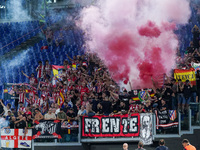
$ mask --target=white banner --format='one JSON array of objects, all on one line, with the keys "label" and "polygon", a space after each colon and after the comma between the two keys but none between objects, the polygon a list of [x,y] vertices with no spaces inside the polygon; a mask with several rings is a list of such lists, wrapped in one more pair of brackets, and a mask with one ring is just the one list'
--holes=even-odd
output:
[{"label": "white banner", "polygon": [[140,116],[140,139],[143,143],[145,145],[149,145],[153,143],[152,140],[153,142],[152,129],[152,114],[150,113],[141,113]]},{"label": "white banner", "polygon": [[32,130],[27,130],[26,136],[24,136],[24,129],[2,129],[1,132],[1,147],[6,148],[31,148],[32,132]]}]

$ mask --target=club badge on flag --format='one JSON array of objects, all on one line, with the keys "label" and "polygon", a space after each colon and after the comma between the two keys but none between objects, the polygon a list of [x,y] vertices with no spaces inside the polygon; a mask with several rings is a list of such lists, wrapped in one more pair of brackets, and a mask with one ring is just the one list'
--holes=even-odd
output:
[{"label": "club badge on flag", "polygon": [[14,91],[12,87],[11,87],[9,88],[8,89],[8,94],[13,95],[14,93]]},{"label": "club badge on flag", "polygon": [[169,110],[169,114],[170,120],[174,121],[177,117],[177,115],[176,110]]},{"label": "club badge on flag", "polygon": [[192,63],[191,66],[195,69],[195,73],[197,70],[200,70],[200,63]]},{"label": "club badge on flag", "polygon": [[142,102],[148,99],[149,95],[152,99],[154,96],[155,95],[153,90],[151,89],[144,89],[146,90],[142,89],[137,89],[139,90],[133,90],[133,94],[132,99],[134,101],[141,101]]}]

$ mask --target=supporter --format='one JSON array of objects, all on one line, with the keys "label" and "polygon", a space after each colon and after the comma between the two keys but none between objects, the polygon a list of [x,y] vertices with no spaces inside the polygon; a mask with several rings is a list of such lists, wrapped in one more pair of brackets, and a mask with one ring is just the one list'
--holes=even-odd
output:
[{"label": "supporter", "polygon": [[7,116],[8,115],[8,111],[12,111],[9,109],[11,108],[11,104],[9,103],[5,106],[2,101],[2,99],[0,99],[0,102],[3,107],[4,112],[4,116]]},{"label": "supporter", "polygon": [[197,99],[198,101],[196,102],[199,102],[200,96],[200,71],[198,70],[197,69],[196,78],[196,82],[197,90],[197,94],[198,98]]},{"label": "supporter", "polygon": [[67,113],[67,120],[76,120],[76,114],[74,112],[73,108],[70,108]]},{"label": "supporter", "polygon": [[[58,113],[57,114],[57,120],[61,120],[62,122],[67,119],[67,116],[65,112],[64,112],[62,108],[60,108],[60,112]],[[69,114],[73,117],[67,120],[69,120],[73,118],[74,117],[70,114],[72,113]],[[74,114],[74,116],[75,116],[75,115]]]},{"label": "supporter", "polygon": [[167,84],[164,85],[164,88],[162,92],[163,98],[165,98],[166,102],[170,105],[170,104],[172,101],[172,94],[173,92],[171,88],[171,85],[167,83]]},{"label": "supporter", "polygon": [[11,111],[8,111],[8,114],[5,119],[9,121],[10,120],[12,116]]},{"label": "supporter", "polygon": [[68,105],[69,104],[65,101],[62,106],[63,111],[64,111],[66,114],[69,108]]},{"label": "supporter", "polygon": [[[4,112],[4,109],[2,104],[0,102],[0,116],[2,116]],[[0,100],[1,102],[1,98]]]},{"label": "supporter", "polygon": [[200,32],[198,26],[195,25],[192,29],[192,31],[191,31],[193,35],[193,40],[194,48],[199,48],[199,38]]},{"label": "supporter", "polygon": [[86,105],[82,105],[81,108],[82,109],[79,109],[78,113],[78,117],[82,116],[86,111],[85,106]]},{"label": "supporter", "polygon": [[36,67],[37,75],[37,79],[41,79],[43,74],[44,68],[43,63],[42,65],[42,61],[39,61],[38,64],[39,64],[37,68]]},{"label": "supporter", "polygon": [[56,115],[60,112],[60,108],[58,104],[56,102],[55,106],[56,112],[55,113]]},{"label": "supporter", "polygon": [[154,150],[169,150],[168,147],[165,146],[165,140],[164,139],[160,139],[159,144],[159,146]]},{"label": "supporter", "polygon": [[118,114],[124,114],[128,113],[128,110],[124,101],[121,101],[120,104],[118,111],[117,115]]},{"label": "supporter", "polygon": [[54,108],[52,108],[52,114],[53,112],[56,116],[55,112],[56,114],[56,109]]},{"label": "supporter", "polygon": [[24,106],[22,102],[20,102],[19,105],[18,111],[21,111],[25,113],[26,112],[26,108]]},{"label": "supporter", "polygon": [[60,46],[64,45],[64,38],[62,33],[61,32],[56,40],[55,38],[55,43],[57,47]]},{"label": "supporter", "polygon": [[27,126],[28,128],[32,128],[33,126],[33,119],[31,114],[29,114],[31,113],[27,114],[26,123],[27,121]]},{"label": "supporter", "polygon": [[163,98],[161,101],[161,105],[159,106],[159,110],[162,111],[168,110],[168,105],[167,105],[165,100]]},{"label": "supporter", "polygon": [[182,142],[182,144],[184,148],[184,150],[196,150],[196,148],[192,145],[191,145],[187,139],[184,139]]},{"label": "supporter", "polygon": [[130,102],[128,114],[132,114],[137,112],[138,110],[138,105],[136,105],[136,102],[131,100],[130,101]]},{"label": "supporter", "polygon": [[46,60],[45,63],[44,70],[45,70],[47,75],[51,76],[52,66],[50,65],[48,60]]},{"label": "supporter", "polygon": [[148,99],[145,103],[145,108],[144,106],[145,112],[152,113],[151,101],[149,100]]},{"label": "supporter", "polygon": [[21,71],[23,75],[29,79],[30,81],[29,80],[30,85],[33,85],[31,86],[36,87],[38,83],[38,80],[34,77],[34,73],[32,73],[30,77],[22,71]]},{"label": "supporter", "polygon": [[139,141],[138,146],[138,148],[134,150],[147,150],[142,147],[144,146],[142,141]]},{"label": "supporter", "polygon": [[12,116],[17,117],[17,113],[14,108],[11,108]]},{"label": "supporter", "polygon": [[193,53],[195,49],[194,47],[193,40],[192,42],[191,40],[190,45],[187,49],[188,53]]},{"label": "supporter", "polygon": [[72,105],[74,106],[72,107],[76,116],[77,116],[78,112],[78,108],[79,109],[76,105]]},{"label": "supporter", "polygon": [[88,103],[86,106],[86,111],[83,112],[83,116],[94,116],[95,114],[95,112],[91,109],[91,105]]},{"label": "supporter", "polygon": [[101,103],[98,103],[97,108],[97,109],[96,113],[97,111],[96,115],[103,115],[104,114],[103,109],[103,107]]},{"label": "supporter", "polygon": [[46,73],[46,70],[43,70],[40,80],[43,81],[45,81],[47,79],[51,79],[51,76]]},{"label": "supporter", "polygon": [[26,97],[26,91],[24,86],[22,85],[21,84],[19,89],[16,88],[14,89],[17,94],[19,95],[19,99],[16,103],[15,106],[17,106],[16,109],[18,109],[18,105],[21,101],[24,105]]},{"label": "supporter", "polygon": [[138,113],[145,113],[146,112],[144,108],[144,104],[140,102],[138,105]]},{"label": "supporter", "polygon": [[86,87],[86,83],[84,82],[83,81],[82,86],[80,90],[81,95],[83,95],[85,93],[89,93],[89,89]]},{"label": "supporter", "polygon": [[27,129],[27,125],[26,118],[21,115],[19,115],[18,119],[16,119],[15,123],[15,127],[18,129]]},{"label": "supporter", "polygon": [[177,106],[176,108],[177,101],[176,103],[177,93],[177,89],[176,80],[174,79],[172,79],[171,82],[172,96],[172,109],[175,110],[176,110]]},{"label": "supporter", "polygon": [[15,124],[16,118],[13,116],[12,115],[10,122],[9,120],[9,124],[8,128],[13,129],[15,129]]},{"label": "supporter", "polygon": [[186,82],[183,89],[184,99],[185,102],[182,104],[185,104],[185,108],[188,112],[189,105],[191,98],[191,91],[192,85],[189,80],[186,80]]},{"label": "supporter", "polygon": [[[112,114],[117,114],[119,110],[120,100],[116,98],[113,97],[113,100],[111,108],[112,110]],[[112,98],[112,95],[111,96]]]},{"label": "supporter", "polygon": [[128,110],[129,108],[129,103],[130,95],[128,94],[126,89],[122,91],[124,92],[120,95],[119,96],[120,101],[123,101],[125,104],[126,109]]},{"label": "supporter", "polygon": [[26,108],[25,114],[27,115],[31,115],[32,116],[31,108],[29,104]]},{"label": "supporter", "polygon": [[108,97],[106,96],[103,100],[101,104],[102,106],[102,108],[104,115],[108,116],[111,112],[111,104],[112,106],[111,102],[110,102]]},{"label": "supporter", "polygon": [[43,116],[38,108],[36,108],[35,111],[34,121],[38,121],[43,120],[44,117]]},{"label": "supporter", "polygon": [[50,109],[49,107],[49,109],[48,113],[45,114],[44,119],[47,120],[55,120],[56,118],[55,112],[54,114],[51,107]]},{"label": "supporter", "polygon": [[48,43],[48,45],[51,45],[52,44],[53,36],[53,32],[51,28],[49,27],[46,28],[48,29],[44,30],[41,28],[42,33],[44,34]]},{"label": "supporter", "polygon": [[192,85],[191,90],[191,102],[195,102],[196,103],[197,102],[198,103],[197,90],[197,86],[196,85]]},{"label": "supporter", "polygon": [[178,100],[178,107],[179,111],[183,112],[184,110],[184,104],[185,106],[183,91],[184,85],[181,80],[180,78],[178,81],[177,90],[178,96],[177,94]]},{"label": "supporter", "polygon": [[32,94],[31,96],[29,92],[29,98],[26,98],[26,101],[28,105],[34,105],[35,101],[35,94],[37,93],[35,93],[33,98]]},{"label": "supporter", "polygon": [[125,143],[123,145],[123,150],[128,150],[128,145],[129,144]]}]

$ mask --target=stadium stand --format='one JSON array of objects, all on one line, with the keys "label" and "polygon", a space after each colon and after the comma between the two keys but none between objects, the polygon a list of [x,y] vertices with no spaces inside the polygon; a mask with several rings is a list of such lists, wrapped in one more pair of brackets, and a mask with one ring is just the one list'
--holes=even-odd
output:
[{"label": "stadium stand", "polygon": [[[178,138],[185,134],[192,134],[199,125],[199,101],[198,96],[200,83],[197,80],[197,87],[189,84],[184,84],[180,81],[179,86],[174,82],[173,77],[167,77],[162,88],[156,90],[156,86],[152,89],[147,89],[149,95],[145,100],[140,98],[135,92],[142,92],[138,89],[127,92],[126,90],[120,91],[119,87],[111,77],[106,67],[96,55],[85,52],[84,45],[83,32],[77,27],[71,25],[61,26],[62,17],[49,16],[45,19],[45,23],[41,24],[37,21],[0,23],[0,42],[0,55],[8,55],[11,59],[1,61],[0,84],[0,91],[2,91],[2,96],[3,101],[1,101],[0,113],[5,119],[9,123],[0,127],[20,128],[18,123],[28,123],[21,128],[30,128],[34,126],[34,123],[44,120],[60,120],[64,128],[61,134],[62,138],[57,140],[47,139],[36,139],[34,143],[39,143],[42,145],[46,142],[59,144],[70,142],[75,142],[80,143],[81,125],[80,116],[87,116],[91,117],[95,115],[99,116],[128,115],[139,113],[154,113],[152,118],[154,139],[169,136]],[[192,16],[189,24],[180,27],[175,31],[181,43],[177,58],[177,68],[188,70],[194,66],[188,64],[192,62],[197,64],[199,61],[200,53],[192,46],[193,36],[192,31],[195,25],[200,28],[197,11],[192,7]],[[164,111],[166,110],[177,110],[176,118],[179,123],[176,128],[168,129],[159,128],[156,122],[156,111]],[[28,46],[27,49],[19,51],[16,56],[12,54],[15,48],[33,37],[39,37],[43,39],[38,42]],[[181,98],[185,99],[194,98],[190,104],[190,109],[185,106],[181,107],[177,100]],[[180,92],[180,87],[186,88],[190,85],[192,90]],[[88,143],[87,141],[93,142],[94,138],[82,138],[82,142]],[[100,143],[102,139],[97,137],[95,140]],[[140,140],[132,138],[127,141]],[[197,72],[196,79],[200,78]],[[19,122],[15,123],[17,117]],[[22,61],[18,60],[23,57]],[[185,96],[189,93],[189,97]],[[175,101],[171,100],[175,97]],[[111,139],[104,139],[108,141]]]}]

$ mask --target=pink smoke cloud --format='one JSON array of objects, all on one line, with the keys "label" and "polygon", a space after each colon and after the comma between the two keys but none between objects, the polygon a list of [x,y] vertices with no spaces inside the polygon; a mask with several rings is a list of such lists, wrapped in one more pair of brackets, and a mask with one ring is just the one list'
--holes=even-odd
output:
[{"label": "pink smoke cloud", "polygon": [[160,75],[165,73],[169,73],[175,64],[175,56],[178,45],[178,41],[176,36],[173,31],[176,27],[176,24],[186,24],[190,16],[189,2],[186,0],[174,0],[172,1],[166,0],[99,0],[97,4],[83,9],[81,13],[80,25],[86,34],[86,44],[91,52],[97,53],[102,60],[103,60],[116,81],[124,81],[125,84],[129,79],[134,87],[139,86],[142,88],[152,87],[151,76],[155,79]]}]

